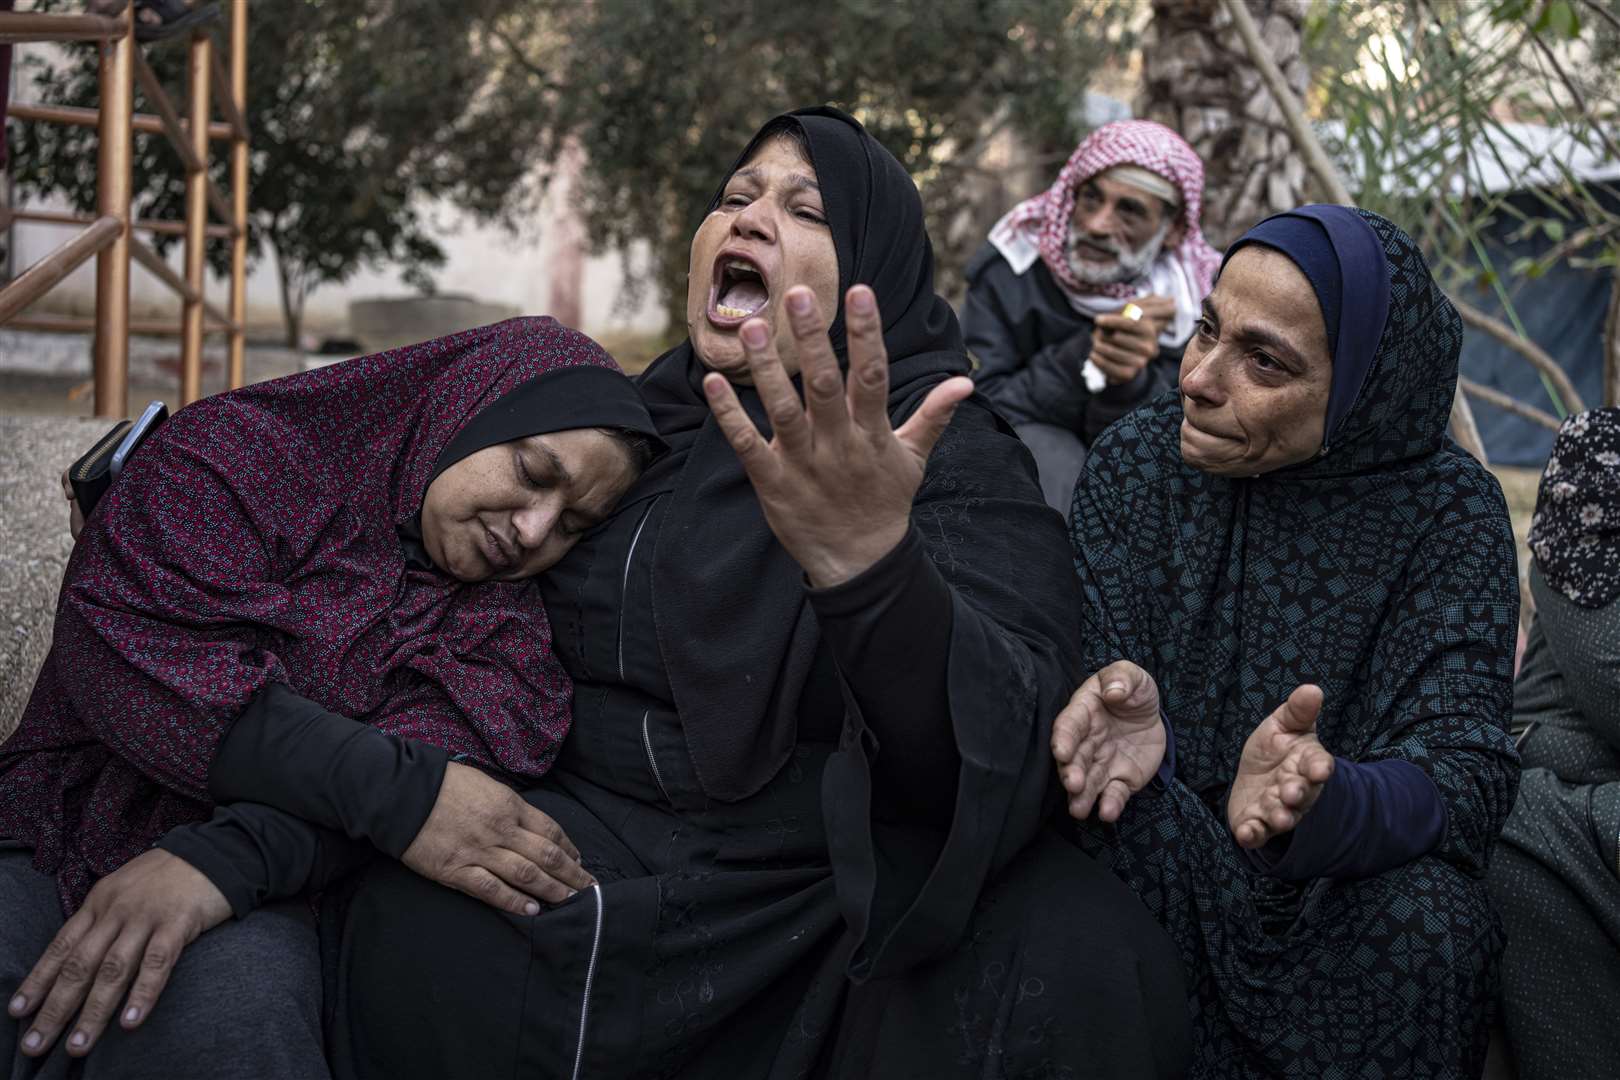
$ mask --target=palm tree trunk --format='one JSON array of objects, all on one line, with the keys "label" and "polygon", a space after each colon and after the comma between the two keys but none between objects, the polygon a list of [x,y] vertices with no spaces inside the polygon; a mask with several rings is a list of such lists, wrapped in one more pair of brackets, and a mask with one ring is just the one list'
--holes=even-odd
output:
[{"label": "palm tree trunk", "polygon": [[[1143,51],[1144,79],[1138,115],[1166,124],[1184,136],[1203,159],[1206,172],[1203,227],[1210,242],[1220,249],[1263,216],[1308,202],[1306,166],[1291,139],[1282,114],[1264,84],[1220,0],[1152,0],[1153,20]],[[1309,0],[1244,0],[1289,85],[1303,100],[1309,74],[1301,52],[1304,16]]]}]

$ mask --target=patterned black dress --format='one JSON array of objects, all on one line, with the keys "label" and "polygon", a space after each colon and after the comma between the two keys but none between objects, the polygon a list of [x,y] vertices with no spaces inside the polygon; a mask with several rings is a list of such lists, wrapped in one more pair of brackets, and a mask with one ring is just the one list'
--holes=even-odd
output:
[{"label": "patterned black dress", "polygon": [[[1515,797],[1518,763],[1507,731],[1518,604],[1509,518],[1496,480],[1446,437],[1461,337],[1460,321],[1408,237],[1379,217],[1364,215],[1380,237],[1392,272],[1389,314],[1372,367],[1331,451],[1304,464],[1247,480],[1215,477],[1185,466],[1179,450],[1180,398],[1170,394],[1116,424],[1096,444],[1077,488],[1072,529],[1087,608],[1088,670],[1123,657],[1144,665],[1158,682],[1177,743],[1177,780],[1164,797],[1134,799],[1116,828],[1087,827],[1078,838],[1136,890],[1180,944],[1192,987],[1196,1077],[1477,1076],[1483,1062],[1502,937],[1483,882],[1487,859]],[[1406,759],[1431,776],[1447,813],[1446,833],[1432,853],[1374,878],[1287,883],[1255,873],[1228,832],[1224,804],[1246,737],[1297,685],[1320,684],[1327,698],[1317,729],[1326,749],[1355,762]]]}]

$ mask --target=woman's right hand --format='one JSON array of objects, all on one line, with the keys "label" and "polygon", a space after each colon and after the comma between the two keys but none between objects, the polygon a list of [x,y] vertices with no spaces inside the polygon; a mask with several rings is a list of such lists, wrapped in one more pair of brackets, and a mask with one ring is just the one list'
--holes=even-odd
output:
[{"label": "woman's right hand", "polygon": [[475,768],[454,762],[449,764],[431,814],[401,859],[403,863],[417,873],[515,915],[534,915],[540,912],[540,902],[559,903],[596,881],[581,865],[579,852],[552,818],[527,804],[516,792]]}]

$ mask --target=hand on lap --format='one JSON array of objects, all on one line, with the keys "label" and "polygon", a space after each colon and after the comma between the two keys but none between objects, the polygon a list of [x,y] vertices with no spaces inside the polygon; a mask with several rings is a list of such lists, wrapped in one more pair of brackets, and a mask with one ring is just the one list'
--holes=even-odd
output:
[{"label": "hand on lap", "polygon": [[1104,822],[1117,821],[1129,798],[1152,778],[1163,761],[1167,740],[1156,684],[1146,671],[1130,661],[1118,661],[1086,679],[1054,721],[1051,745],[1062,785],[1068,795],[1070,816],[1083,821],[1094,809]]},{"label": "hand on lap", "polygon": [[1246,741],[1228,800],[1228,825],[1241,848],[1254,849],[1296,827],[1318,799],[1335,766],[1333,757],[1319,742],[1314,729],[1324,700],[1320,688],[1307,684],[1294,689],[1288,699],[1259,725]]},{"label": "hand on lap", "polygon": [[454,762],[448,765],[434,808],[400,861],[417,873],[515,915],[535,915],[540,911],[539,901],[559,903],[596,881],[580,864],[579,852],[554,819],[527,804],[515,791],[475,768]]},{"label": "hand on lap", "polygon": [[123,1000],[122,1026],[131,1030],[147,1019],[185,946],[232,915],[226,897],[199,871],[175,855],[155,848],[136,857],[93,887],[82,907],[67,920],[11,999],[9,1013],[15,1018],[35,1016],[20,1040],[24,1055],[38,1056],[47,1052],[77,1014],[66,1048],[72,1057],[88,1054]]},{"label": "hand on lap", "polygon": [[770,420],[774,436],[767,442],[742,407],[730,383],[718,373],[705,376],[704,388],[719,425],[742,461],[773,532],[818,588],[847,581],[879,561],[904,538],[914,497],[922,481],[927,458],[960,403],[973,392],[970,379],[955,376],[934,387],[912,417],[895,430],[888,415],[889,371],[877,301],[868,287],[857,285],[846,294],[849,376],[843,377],[827,335],[828,324],[809,288],[797,285],[786,295],[786,306],[803,368],[804,404],[777,356],[764,320],[749,320],[739,331],[753,381]]}]

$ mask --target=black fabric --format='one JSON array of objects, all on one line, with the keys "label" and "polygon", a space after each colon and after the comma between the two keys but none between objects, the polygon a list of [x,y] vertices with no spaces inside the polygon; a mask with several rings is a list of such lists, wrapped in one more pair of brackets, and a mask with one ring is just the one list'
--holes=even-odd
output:
[{"label": "black fabric", "polygon": [[259,693],[224,738],[209,771],[209,792],[217,803],[256,802],[279,807],[315,825],[340,830],[352,838],[369,840],[379,850],[397,859],[405,852],[432,810],[450,756],[446,750],[386,733],[368,724],[335,714],[274,682]]},{"label": "black fabric", "polygon": [[216,808],[210,820],[176,827],[161,837],[155,846],[182,858],[204,874],[226,896],[236,918],[243,918],[267,903],[316,892],[363,864],[373,851],[369,845],[351,839],[336,830],[317,827],[272,806],[244,802]]},{"label": "black fabric", "polygon": [[[1059,517],[1042,503],[1028,453],[980,398],[964,402],[931,456],[911,514],[913,536],[859,578],[816,596],[771,538],[730,452],[709,423],[693,358],[683,349],[647,375],[649,406],[674,451],[646,472],[613,515],[540,579],[560,658],[575,681],[574,725],[553,771],[527,798],[562,824],[601,886],[531,920],[512,919],[380,860],[365,876],[347,916],[334,1065],[340,1075],[385,1076],[408,1072],[543,1076],[620,1075],[745,1078],[927,1074],[933,1076],[1040,1075],[1058,1065],[1082,1075],[1181,1076],[1188,1039],[1178,964],[1136,903],[1051,830],[1050,722],[1076,684],[1078,597]],[[734,722],[776,762],[727,776],[684,729],[690,689],[689,636],[729,651],[713,665],[709,725]],[[895,184],[896,205],[862,208],[866,219],[920,220],[915,189]],[[914,322],[888,307],[899,379],[927,386],[897,346]],[[930,785],[956,795],[948,811],[907,794]],[[714,798],[715,782],[740,790],[761,771],[765,780],[743,798]],[[934,732],[949,751],[904,749]],[[843,186],[817,151],[822,189]],[[892,420],[915,406],[904,395],[890,402]],[[748,610],[756,596],[778,628]],[[940,652],[906,651],[907,635]],[[927,262],[920,231],[909,258]],[[834,192],[830,212],[852,212]],[[960,371],[960,353],[936,365]],[[760,722],[760,701],[779,710]]]},{"label": "black fabric", "polygon": [[[643,395],[678,470],[654,558],[654,610],[675,703],[704,791],[716,799],[739,800],[757,791],[783,764],[795,741],[794,711],[814,656],[815,628],[797,565],[771,534],[742,465],[712,417],[700,387],[705,368],[687,342],[659,358],[640,381]],[[877,295],[890,362],[890,413],[899,420],[910,414],[934,385],[967,369],[955,316],[933,289],[933,259],[915,186],[903,167],[846,114],[823,106],[788,114],[808,142],[840,268],[840,305],[829,334],[841,358],[845,349],[842,293],[855,283],[869,284]],[[762,405],[751,387],[736,388],[753,420],[768,431]],[[725,175],[709,208],[717,206],[726,180],[755,151],[762,136],[756,136]],[[687,558],[692,549],[706,553],[702,561]]]},{"label": "black fabric", "polygon": [[[1489,868],[1490,890],[1508,931],[1501,996],[1509,1040],[1521,1080],[1609,1075],[1620,1056],[1620,969],[1620,677],[1620,599],[1598,608],[1577,604],[1551,585],[1537,564],[1532,564],[1529,584],[1537,607],[1514,693],[1515,724],[1523,728],[1520,745],[1524,771],[1517,799]],[[1612,559],[1617,552],[1612,541],[1604,547]]]},{"label": "black fabric", "polygon": [[1140,374],[1128,383],[1109,384],[1094,394],[1086,386],[1081,370],[1090,353],[1095,321],[1072,306],[1042,261],[1037,261],[1023,274],[1016,274],[995,246],[986,243],[967,265],[968,287],[961,314],[965,343],[976,364],[973,376],[980,392],[1013,424],[1049,423],[1074,433],[1087,446],[1113,422],[1177,382],[1183,349],[1163,346]]},{"label": "black fabric", "polygon": [[[845,673],[858,707],[877,729],[879,760],[893,767],[884,769],[895,790],[883,792],[888,800],[904,799],[906,815],[946,825],[955,804],[960,760],[949,725],[949,697],[941,659],[949,655],[953,619],[951,590],[927,557],[921,538],[913,529],[891,553],[864,573],[836,587],[810,593],[813,608],[840,671]],[[884,717],[923,717],[924,723],[881,723]]]},{"label": "black fabric", "polygon": [[644,403],[631,382],[608,368],[578,367],[555,370],[511,389],[470,420],[446,446],[438,458],[428,482],[461,459],[487,447],[536,435],[573,429],[603,427],[623,429],[646,436],[658,447],[663,446]]}]

